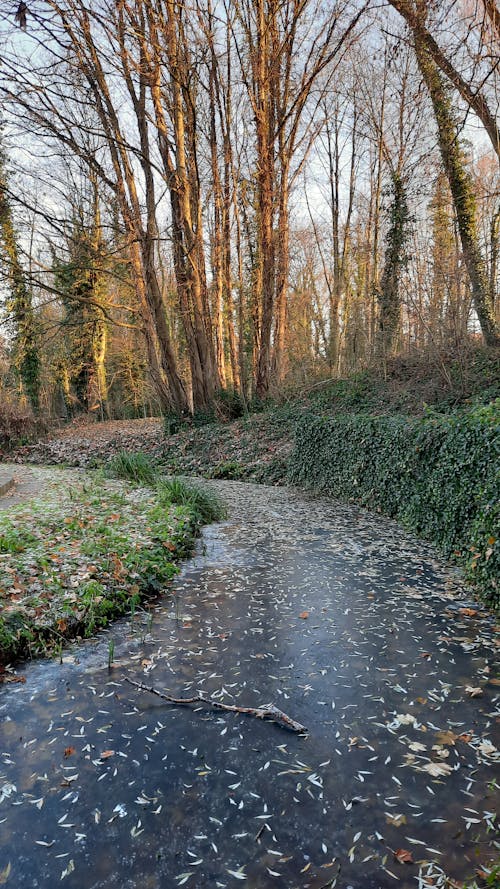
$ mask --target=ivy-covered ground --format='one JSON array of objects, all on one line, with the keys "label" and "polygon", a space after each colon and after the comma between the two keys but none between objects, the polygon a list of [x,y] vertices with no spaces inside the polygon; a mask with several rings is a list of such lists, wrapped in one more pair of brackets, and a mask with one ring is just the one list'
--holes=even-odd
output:
[{"label": "ivy-covered ground", "polygon": [[173,504],[169,487],[137,487],[125,481],[106,479],[103,475],[36,467],[32,470],[29,485],[39,493],[16,504],[16,496],[0,498],[0,664],[7,664],[16,658],[57,651],[68,638],[89,636],[115,616],[136,609],[146,598],[158,596],[177,572],[177,561],[190,550],[200,517],[190,504]]}]

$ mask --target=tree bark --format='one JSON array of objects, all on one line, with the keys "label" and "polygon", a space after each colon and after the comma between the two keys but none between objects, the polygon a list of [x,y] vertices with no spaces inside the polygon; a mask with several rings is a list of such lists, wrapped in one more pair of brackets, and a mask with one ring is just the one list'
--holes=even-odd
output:
[{"label": "tree bark", "polygon": [[458,139],[456,122],[449,95],[445,87],[440,73],[426,45],[415,31],[414,41],[418,64],[432,102],[438,133],[439,145],[444,168],[447,175],[456,213],[463,253],[471,285],[473,302],[479,321],[484,339],[487,345],[497,347],[500,343],[500,333],[495,319],[485,264],[480,247],[476,219],[476,205],[472,179],[466,168],[464,156]]},{"label": "tree bark", "polygon": [[[494,116],[490,109],[486,100],[480,91],[473,89],[454,67],[425,26],[418,10],[414,8],[409,0],[390,0],[392,6],[404,17],[420,46],[424,48],[436,66],[443,72],[460,94],[463,99],[475,112],[483,124],[496,154],[500,159],[500,129]],[[492,25],[500,31],[498,11],[494,17],[492,10],[492,3],[485,3],[490,9]]]}]

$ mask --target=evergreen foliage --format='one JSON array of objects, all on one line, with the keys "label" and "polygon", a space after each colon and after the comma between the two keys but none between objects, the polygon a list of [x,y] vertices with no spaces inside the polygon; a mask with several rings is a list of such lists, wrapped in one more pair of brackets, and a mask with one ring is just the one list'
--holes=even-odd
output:
[{"label": "evergreen foliage", "polygon": [[103,419],[106,412],[107,388],[104,364],[106,352],[107,330],[106,320],[101,305],[104,294],[102,267],[103,257],[98,228],[94,224],[86,228],[76,221],[69,242],[69,255],[66,261],[56,260],[54,264],[55,286],[61,295],[64,312],[63,325],[66,329],[65,348],[59,364],[59,376],[69,416],[75,409],[87,411],[99,402]]},{"label": "evergreen foliage", "polygon": [[400,326],[401,306],[400,284],[401,274],[408,262],[407,247],[411,232],[412,216],[409,209],[405,183],[399,171],[393,171],[391,175],[391,203],[387,213],[389,226],[386,237],[386,244],[384,266],[380,287],[377,293],[380,308],[379,321],[379,346],[382,356],[390,353]]},{"label": "evergreen foliage", "polygon": [[40,405],[40,364],[31,291],[28,286],[19,255],[19,249],[8,192],[4,156],[0,149],[0,259],[5,266],[9,293],[6,303],[7,314],[12,326],[14,337],[14,364],[21,384],[34,413],[38,413]]},{"label": "evergreen foliage", "polygon": [[480,406],[467,412],[444,416],[431,413],[422,419],[390,416],[343,415],[333,419],[314,415],[304,416],[298,425],[295,447],[290,463],[291,481],[340,498],[353,500],[397,518],[409,529],[433,542],[463,566],[467,577],[476,583],[484,598],[496,605],[500,605],[500,410],[500,400],[486,406]]}]

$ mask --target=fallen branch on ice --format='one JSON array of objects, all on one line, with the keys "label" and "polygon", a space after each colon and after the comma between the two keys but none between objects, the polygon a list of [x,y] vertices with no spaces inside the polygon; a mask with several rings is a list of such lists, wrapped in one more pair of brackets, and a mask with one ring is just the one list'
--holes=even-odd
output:
[{"label": "fallen branch on ice", "polygon": [[126,682],[144,691],[151,693],[172,704],[179,705],[187,705],[200,703],[219,710],[244,714],[253,716],[262,719],[269,719],[295,732],[302,733],[307,731],[306,727],[291,718],[277,707],[271,703],[258,708],[246,707],[242,707],[226,704],[198,695],[188,698],[177,698],[161,692],[154,688],[145,685],[128,677],[124,677]]}]

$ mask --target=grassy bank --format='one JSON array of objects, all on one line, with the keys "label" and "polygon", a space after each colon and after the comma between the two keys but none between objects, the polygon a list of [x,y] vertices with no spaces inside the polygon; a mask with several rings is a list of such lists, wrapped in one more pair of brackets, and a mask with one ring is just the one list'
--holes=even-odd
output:
[{"label": "grassy bank", "polygon": [[432,414],[418,419],[399,416],[369,416],[354,414],[335,417],[304,416],[298,427],[295,446],[290,463],[290,478],[294,483],[344,499],[352,500],[397,518],[407,528],[438,545],[445,555],[457,561],[485,599],[496,606],[500,604],[500,401],[470,411],[447,415]]},{"label": "grassy bank", "polygon": [[179,482],[164,482],[153,479],[150,487],[133,486],[128,479],[122,481],[86,476],[68,486],[67,473],[62,473],[60,482],[52,485],[49,493],[0,513],[0,664],[6,664],[22,657],[31,657],[57,651],[66,640],[89,636],[109,623],[111,619],[135,609],[144,600],[161,593],[178,570],[177,562],[189,553],[200,524],[216,517],[220,507],[213,499]]}]

